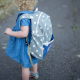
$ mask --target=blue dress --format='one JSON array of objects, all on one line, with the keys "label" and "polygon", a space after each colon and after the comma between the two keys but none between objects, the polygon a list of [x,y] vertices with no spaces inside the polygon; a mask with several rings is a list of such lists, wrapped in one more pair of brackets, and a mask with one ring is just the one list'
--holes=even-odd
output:
[{"label": "blue dress", "polygon": [[[18,38],[10,36],[9,38],[5,52],[5,54],[17,62],[21,64],[24,68],[28,68],[31,67],[30,61],[28,55],[27,54],[27,50],[26,39],[24,38]],[[30,11],[24,10],[26,11],[21,11],[17,13],[18,15],[17,19],[16,20],[15,26],[13,27],[12,31],[20,31],[19,24],[19,20],[21,15],[25,13],[32,14],[33,14],[35,10],[34,11]],[[29,31],[28,36],[30,42],[31,39],[31,23],[30,19],[22,19],[20,22],[20,26],[29,26]],[[33,65],[37,63],[39,59],[36,58],[31,55],[32,60],[33,64]]]}]

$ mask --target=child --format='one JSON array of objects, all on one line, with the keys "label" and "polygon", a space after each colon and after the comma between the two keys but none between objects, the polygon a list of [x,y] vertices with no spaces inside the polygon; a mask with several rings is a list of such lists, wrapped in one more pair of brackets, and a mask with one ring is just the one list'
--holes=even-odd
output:
[{"label": "child", "polygon": [[[21,64],[22,68],[22,80],[29,80],[29,77],[34,77],[32,78],[38,79],[39,77],[39,75],[37,71],[37,65],[38,59],[32,56],[31,57],[33,64],[32,68],[30,62],[28,55],[27,54],[27,47],[25,37],[29,36],[28,37],[30,42],[31,38],[31,23],[30,19],[22,19],[20,22],[21,29],[20,27],[19,29],[19,24],[20,16],[25,13],[32,14],[35,12],[36,8],[33,8],[36,6],[37,2],[37,0],[15,0],[15,2],[17,6],[20,11],[20,12],[17,13],[18,15],[15,26],[14,27],[12,30],[9,28],[6,29],[4,33],[10,36],[7,46],[5,52],[5,54],[17,62]],[[30,67],[31,67],[31,71],[32,70],[30,73],[29,68]]]}]

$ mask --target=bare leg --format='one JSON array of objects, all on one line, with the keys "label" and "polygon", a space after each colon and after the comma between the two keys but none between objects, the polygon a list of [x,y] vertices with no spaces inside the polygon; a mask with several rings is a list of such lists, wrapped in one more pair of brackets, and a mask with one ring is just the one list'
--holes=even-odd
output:
[{"label": "bare leg", "polygon": [[29,68],[26,68],[22,67],[22,80],[29,80],[29,77],[30,73]]},{"label": "bare leg", "polygon": [[38,68],[38,64],[37,63],[31,67],[32,72],[35,73],[36,73]]}]

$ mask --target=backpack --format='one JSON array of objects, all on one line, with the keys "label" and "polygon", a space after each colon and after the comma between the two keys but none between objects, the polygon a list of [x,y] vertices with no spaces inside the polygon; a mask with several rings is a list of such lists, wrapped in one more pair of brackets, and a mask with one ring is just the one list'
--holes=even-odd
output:
[{"label": "backpack", "polygon": [[51,45],[54,40],[54,37],[52,31],[52,26],[50,18],[50,16],[43,12],[37,10],[37,11],[34,12],[34,14],[23,14],[20,16],[20,20],[19,23],[20,25],[20,21],[24,18],[31,19],[31,41],[29,45],[29,39],[30,38],[26,37],[26,44],[28,47],[27,51],[29,52],[27,52],[30,59],[31,64],[32,66],[31,55],[35,57],[36,58],[41,59],[45,58],[44,57],[47,53]]}]

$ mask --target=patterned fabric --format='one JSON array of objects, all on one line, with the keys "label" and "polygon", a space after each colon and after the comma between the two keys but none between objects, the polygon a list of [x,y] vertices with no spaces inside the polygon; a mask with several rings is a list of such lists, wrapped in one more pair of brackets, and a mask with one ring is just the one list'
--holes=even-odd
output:
[{"label": "patterned fabric", "polygon": [[[27,68],[31,67],[30,61],[28,56],[27,53],[27,49],[26,42],[25,38],[18,38],[10,36],[9,38],[5,52],[5,54],[14,60],[19,63],[24,67]],[[19,23],[20,17],[21,15],[25,13],[32,14],[33,14],[35,10],[33,11],[29,11],[25,10],[27,11],[21,11],[17,13],[18,15],[17,19],[16,20],[15,26],[13,27],[12,31],[20,31]],[[29,19],[22,19],[20,23],[21,26],[29,26],[29,32],[28,36],[29,38],[29,42],[31,39],[31,23]],[[33,64],[33,65],[37,63],[39,59],[35,58],[36,57],[31,56]]]},{"label": "patterned fabric", "polygon": [[[44,54],[47,54],[48,50],[49,47],[50,49],[50,46],[54,40],[54,37],[52,31],[52,24],[50,18],[50,16],[45,13],[40,11],[37,11],[33,14],[25,14],[21,15],[20,20],[27,18],[32,20],[31,21],[32,27],[31,25],[32,29],[31,27],[32,31],[32,33],[31,38],[32,36],[30,46],[30,51],[31,55],[32,55],[37,58],[42,59],[43,59]],[[46,53],[44,53],[43,49],[45,49]],[[45,46],[48,48],[43,47]]]}]

